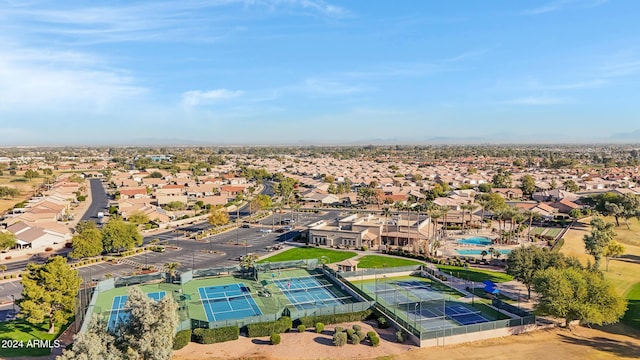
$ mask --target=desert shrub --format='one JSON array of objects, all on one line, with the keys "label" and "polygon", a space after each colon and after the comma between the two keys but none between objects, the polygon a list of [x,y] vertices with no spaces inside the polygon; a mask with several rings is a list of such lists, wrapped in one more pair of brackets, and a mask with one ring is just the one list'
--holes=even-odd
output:
[{"label": "desert shrub", "polygon": [[347,334],[343,332],[336,332],[333,336],[333,342],[335,346],[344,346],[347,342]]},{"label": "desert shrub", "polygon": [[352,326],[352,329],[356,331],[357,333],[357,331],[361,331],[361,329],[362,329],[360,325],[355,324],[355,325]]},{"label": "desert shrub", "polygon": [[334,329],[334,335],[335,333],[344,332],[344,328],[340,327],[341,326],[336,326]]},{"label": "desert shrub", "polygon": [[373,336],[375,337],[371,337],[370,340],[373,347],[375,347],[379,346],[380,340],[381,339],[377,336]]},{"label": "desert shrub", "polygon": [[324,324],[320,322],[319,322],[315,324],[315,329],[316,333],[322,333],[324,330]]},{"label": "desert shrub", "polygon": [[329,324],[337,324],[349,322],[361,321],[366,319],[372,314],[371,310],[365,310],[363,311],[350,313],[329,315],[324,315],[304,317],[296,320],[296,324],[302,324],[309,328],[314,326],[317,322],[321,322],[326,325]]},{"label": "desert shrub", "polygon": [[374,331],[370,331],[368,332],[367,333],[367,337],[369,338],[378,336],[378,334]]},{"label": "desert shrub", "polygon": [[360,331],[356,331],[355,335],[357,335],[361,341],[365,339],[366,335],[365,336],[364,332]]},{"label": "desert shrub", "polygon": [[189,330],[185,330],[177,332],[174,338],[173,346],[173,350],[178,350],[186,346],[191,340],[192,332],[190,328]]},{"label": "desert shrub", "polygon": [[382,317],[377,318],[378,328],[383,329],[387,328],[390,326],[386,318],[381,316]]},{"label": "desert shrub", "polygon": [[304,325],[299,325],[297,328],[300,333],[305,332],[306,330],[306,326]]},{"label": "desert shrub", "polygon": [[405,334],[401,331],[403,330],[398,330],[395,334],[397,342],[402,343],[405,341]]},{"label": "desert shrub", "polygon": [[355,333],[356,332],[352,329],[346,329],[346,332],[349,338],[351,338]]},{"label": "desert shrub", "polygon": [[281,338],[280,334],[276,333],[272,333],[270,336],[270,344],[272,345],[276,345],[280,343],[281,342]]},{"label": "desert shrub", "polygon": [[353,345],[359,344],[361,340],[359,336],[356,334],[355,334],[351,336],[351,340]]}]

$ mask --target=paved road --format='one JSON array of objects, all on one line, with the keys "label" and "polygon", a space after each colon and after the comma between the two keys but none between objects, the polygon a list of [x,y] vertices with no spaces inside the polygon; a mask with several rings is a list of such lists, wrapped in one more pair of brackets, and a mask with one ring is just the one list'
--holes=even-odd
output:
[{"label": "paved road", "polygon": [[108,198],[104,188],[103,182],[99,179],[90,179],[91,197],[92,201],[90,205],[85,213],[81,219],[81,221],[86,221],[90,220],[96,222],[98,221],[97,216],[98,212],[106,212],[108,203]]}]

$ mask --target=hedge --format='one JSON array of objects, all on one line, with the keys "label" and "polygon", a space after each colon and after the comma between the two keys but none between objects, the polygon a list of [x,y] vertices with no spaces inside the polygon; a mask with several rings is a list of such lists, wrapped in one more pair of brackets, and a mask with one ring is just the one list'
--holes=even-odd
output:
[{"label": "hedge", "polygon": [[212,329],[206,329],[198,328],[193,331],[193,341],[203,344],[210,344],[223,342],[233,340],[239,339],[239,330],[238,326],[227,326],[229,327],[224,327]]},{"label": "hedge", "polygon": [[324,324],[334,324],[350,322],[366,320],[371,314],[371,310],[365,310],[363,311],[350,313],[330,315],[324,315],[304,317],[296,320],[296,324],[301,324],[307,327],[314,327],[316,323],[320,322]]},{"label": "hedge", "polygon": [[186,346],[191,340],[192,335],[192,331],[190,329],[188,330],[178,331],[174,338],[173,346],[173,350],[178,350]]},{"label": "hedge", "polygon": [[292,321],[290,317],[284,316],[279,319],[273,322],[266,322],[250,324],[246,325],[248,337],[254,337],[269,336],[273,333],[282,333],[287,331],[292,328]]}]

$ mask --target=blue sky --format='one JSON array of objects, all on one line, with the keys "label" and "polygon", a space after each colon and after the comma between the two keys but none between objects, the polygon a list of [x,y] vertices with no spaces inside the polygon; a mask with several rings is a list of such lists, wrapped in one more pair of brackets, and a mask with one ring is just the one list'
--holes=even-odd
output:
[{"label": "blue sky", "polygon": [[176,142],[204,144],[312,144],[471,142],[571,142],[640,140],[640,102],[637,97],[640,83],[640,2],[629,0],[484,1],[179,0],[175,1],[0,1],[0,145],[83,144],[146,144]]}]

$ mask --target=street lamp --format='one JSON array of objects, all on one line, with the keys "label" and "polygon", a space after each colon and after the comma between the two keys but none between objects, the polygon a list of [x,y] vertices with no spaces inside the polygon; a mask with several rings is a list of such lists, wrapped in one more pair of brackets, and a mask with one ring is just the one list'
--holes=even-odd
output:
[{"label": "street lamp", "polygon": [[15,317],[16,312],[15,305],[15,297],[12,293],[11,295],[12,299],[12,313]]}]

